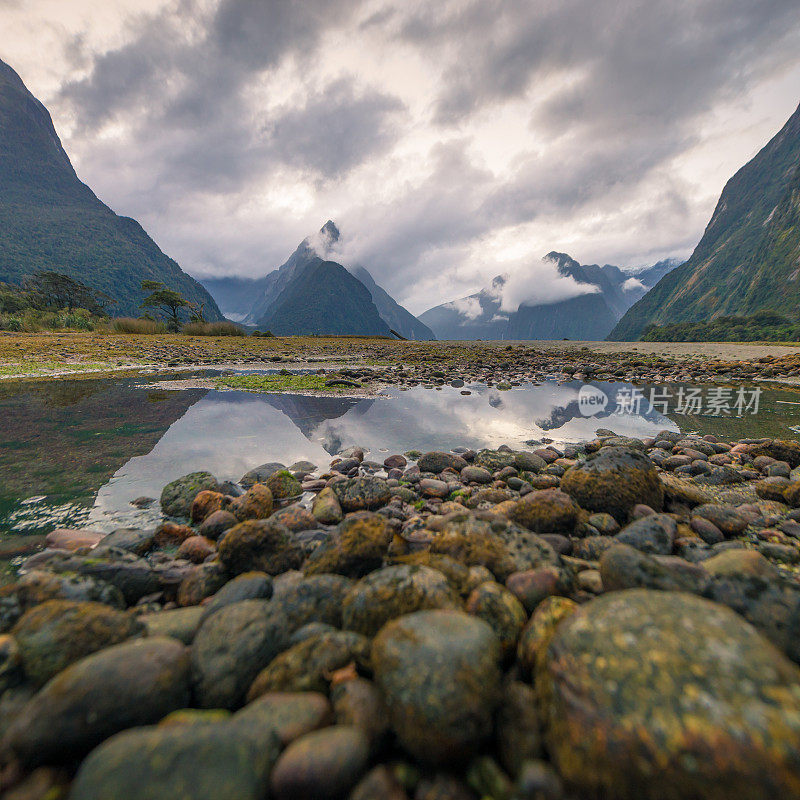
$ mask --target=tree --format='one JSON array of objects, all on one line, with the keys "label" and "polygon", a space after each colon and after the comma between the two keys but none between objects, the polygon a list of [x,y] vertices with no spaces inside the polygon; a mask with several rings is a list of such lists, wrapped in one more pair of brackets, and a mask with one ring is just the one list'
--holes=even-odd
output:
[{"label": "tree", "polygon": [[107,305],[116,301],[106,293],[92,288],[71,278],[64,274],[53,271],[42,271],[34,274],[26,283],[27,290],[40,298],[41,304],[46,308],[67,308],[70,312],[76,308],[84,308],[93,313],[104,314]]},{"label": "tree", "polygon": [[177,291],[166,288],[161,282],[146,280],[141,283],[142,290],[150,293],[140,304],[140,308],[152,308],[159,309],[168,321],[168,327],[175,332],[180,329],[180,311],[192,305]]}]

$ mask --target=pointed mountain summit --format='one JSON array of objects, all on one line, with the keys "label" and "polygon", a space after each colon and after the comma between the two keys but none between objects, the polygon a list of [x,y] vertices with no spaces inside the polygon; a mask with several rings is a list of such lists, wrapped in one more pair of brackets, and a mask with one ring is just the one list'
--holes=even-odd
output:
[{"label": "pointed mountain summit", "polygon": [[116,315],[139,315],[139,304],[146,294],[141,289],[142,280],[154,280],[180,292],[187,300],[203,305],[206,320],[222,319],[216,303],[205,289],[162,252],[135,220],[115,215],[77,176],[56,132],[47,109],[28,90],[19,76],[9,65],[0,60],[0,282],[19,284],[38,271],[51,270],[65,274],[115,298],[118,302],[109,310]]},{"label": "pointed mountain summit", "polygon": [[317,233],[305,238],[282,266],[260,279],[231,278],[205,279],[204,284],[231,317],[276,333],[287,334],[315,333],[388,335],[392,329],[405,338],[425,340],[435,338],[430,330],[391,297],[362,266],[347,268],[334,260],[341,233],[333,220],[328,220]]},{"label": "pointed mountain summit", "polygon": [[609,335],[610,340],[636,340],[648,325],[704,321],[725,315],[750,315],[765,308],[795,318],[800,304],[800,112],[798,108],[779,133],[749,162],[728,181],[701,240],[687,262],[662,278],[653,290],[631,308]]}]

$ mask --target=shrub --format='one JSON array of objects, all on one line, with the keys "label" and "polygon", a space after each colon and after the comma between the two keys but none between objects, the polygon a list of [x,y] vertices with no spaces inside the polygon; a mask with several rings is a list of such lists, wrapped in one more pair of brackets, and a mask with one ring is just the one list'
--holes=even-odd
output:
[{"label": "shrub", "polygon": [[218,322],[191,322],[184,325],[182,329],[183,334],[195,336],[246,336],[245,331],[239,326],[229,321],[222,321]]},{"label": "shrub", "polygon": [[9,318],[1,322],[0,328],[5,330],[14,332],[18,332],[22,330],[22,322],[17,318]]},{"label": "shrub", "polygon": [[140,318],[121,317],[113,319],[112,326],[113,331],[117,333],[136,334],[160,334],[165,333],[167,329],[165,324],[156,320]]},{"label": "shrub", "polygon": [[255,337],[270,338],[274,338],[274,334],[268,330],[263,332],[258,330],[254,330],[251,334],[251,336]]}]

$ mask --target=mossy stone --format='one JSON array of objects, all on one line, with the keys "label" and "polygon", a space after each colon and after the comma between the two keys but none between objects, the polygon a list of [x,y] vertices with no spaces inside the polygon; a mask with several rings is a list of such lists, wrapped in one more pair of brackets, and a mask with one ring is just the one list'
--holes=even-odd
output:
[{"label": "mossy stone", "polygon": [[500,697],[500,644],[490,626],[482,620],[459,611],[429,610],[404,616],[387,624],[373,641],[372,659],[376,682],[381,690],[390,714],[393,729],[403,747],[419,760],[437,765],[462,761],[474,754],[491,734],[494,712]]},{"label": "mossy stone", "polygon": [[688,594],[639,590],[604,595],[581,607],[559,625],[536,676],[545,701],[548,749],[560,774],[576,793],[586,797],[613,797],[626,800],[696,797],[719,800],[735,797],[750,800],[797,796],[800,791],[800,670],[732,610]]},{"label": "mossy stone", "polygon": [[192,504],[199,493],[204,490],[219,491],[219,485],[215,477],[207,471],[197,471],[181,477],[167,484],[162,491],[160,502],[163,513],[168,516],[186,518],[190,516]]}]

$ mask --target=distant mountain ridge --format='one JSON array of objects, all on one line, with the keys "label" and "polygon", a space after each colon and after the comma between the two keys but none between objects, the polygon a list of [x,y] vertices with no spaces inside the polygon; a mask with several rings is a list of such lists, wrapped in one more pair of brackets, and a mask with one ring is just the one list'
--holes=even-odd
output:
[{"label": "distant mountain ridge", "polygon": [[276,333],[389,334],[391,329],[407,339],[427,340],[435,338],[431,331],[390,296],[362,265],[348,269],[329,258],[340,237],[339,228],[329,219],[315,237],[305,238],[283,265],[260,279],[231,278],[207,279],[202,281],[230,317]]},{"label": "distant mountain ridge", "polygon": [[689,322],[704,322],[721,316],[750,315],[762,310],[776,311],[795,319],[800,307],[800,109],[800,105],[786,124],[760,152],[728,181],[702,238],[687,262],[663,278],[654,289],[628,311],[608,337],[613,340],[636,340],[650,324],[662,325]]},{"label": "distant mountain ridge", "polygon": [[560,339],[603,340],[624,312],[648,291],[662,275],[677,266],[678,260],[670,258],[652,266],[626,271],[612,265],[582,265],[567,254],[553,251],[544,257],[554,265],[561,276],[570,278],[591,291],[558,302],[524,303],[514,312],[502,311],[502,294],[507,278],[501,275],[494,278],[491,285],[475,294],[437,306],[421,314],[419,319],[431,328],[439,339]]},{"label": "distant mountain ridge", "polygon": [[118,303],[108,308],[112,314],[137,316],[140,312],[139,303],[148,294],[141,289],[142,280],[154,280],[180,292],[186,299],[203,307],[206,320],[220,320],[222,316],[213,298],[200,284],[184,272],[174,260],[165,255],[135,220],[117,215],[97,198],[90,188],[80,181],[58,137],[47,109],[28,90],[19,76],[9,65],[0,60],[0,282],[20,284],[36,272],[51,270],[65,274],[115,298]]}]

